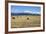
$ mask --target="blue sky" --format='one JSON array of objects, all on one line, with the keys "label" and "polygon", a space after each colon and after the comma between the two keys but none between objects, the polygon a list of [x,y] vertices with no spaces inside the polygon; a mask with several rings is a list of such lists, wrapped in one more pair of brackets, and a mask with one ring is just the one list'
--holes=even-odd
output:
[{"label": "blue sky", "polygon": [[37,7],[35,6],[17,6],[11,5],[11,13],[31,13],[36,14],[40,14],[41,9],[38,5]]}]

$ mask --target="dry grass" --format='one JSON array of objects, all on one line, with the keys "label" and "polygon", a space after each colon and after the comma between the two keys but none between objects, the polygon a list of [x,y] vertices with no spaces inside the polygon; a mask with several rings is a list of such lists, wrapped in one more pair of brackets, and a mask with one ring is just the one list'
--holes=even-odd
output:
[{"label": "dry grass", "polygon": [[[11,20],[12,18],[11,22],[11,27],[14,28],[19,28],[30,27],[39,27],[40,25],[40,16],[13,16],[12,16]],[[29,18],[28,20],[26,19]],[[14,20],[13,18],[14,17]]]}]

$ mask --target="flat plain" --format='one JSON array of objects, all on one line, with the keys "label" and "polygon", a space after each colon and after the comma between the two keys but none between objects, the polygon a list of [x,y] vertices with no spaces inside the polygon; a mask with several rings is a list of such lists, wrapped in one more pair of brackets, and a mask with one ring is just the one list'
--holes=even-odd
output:
[{"label": "flat plain", "polygon": [[11,16],[11,27],[14,28],[21,28],[32,27],[40,27],[41,21],[40,22],[41,16],[33,16],[27,15],[29,16],[25,15],[23,16]]}]

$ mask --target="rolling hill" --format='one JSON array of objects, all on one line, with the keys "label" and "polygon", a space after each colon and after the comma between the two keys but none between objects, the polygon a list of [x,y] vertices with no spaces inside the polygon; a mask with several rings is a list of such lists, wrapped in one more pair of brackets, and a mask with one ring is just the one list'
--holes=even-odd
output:
[{"label": "rolling hill", "polygon": [[33,15],[40,16],[40,14],[36,14],[28,13],[11,13],[11,16],[23,15]]}]

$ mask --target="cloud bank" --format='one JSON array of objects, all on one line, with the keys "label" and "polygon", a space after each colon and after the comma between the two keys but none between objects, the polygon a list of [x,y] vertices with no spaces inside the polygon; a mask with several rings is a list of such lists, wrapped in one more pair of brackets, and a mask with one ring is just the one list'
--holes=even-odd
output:
[{"label": "cloud bank", "polygon": [[34,11],[35,12],[29,11],[24,11],[24,13],[28,13],[35,14],[40,14],[40,12],[36,12]]}]

